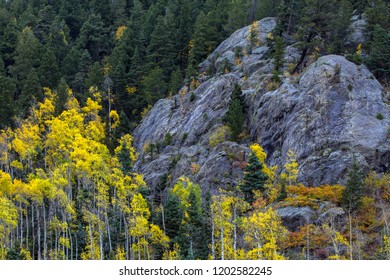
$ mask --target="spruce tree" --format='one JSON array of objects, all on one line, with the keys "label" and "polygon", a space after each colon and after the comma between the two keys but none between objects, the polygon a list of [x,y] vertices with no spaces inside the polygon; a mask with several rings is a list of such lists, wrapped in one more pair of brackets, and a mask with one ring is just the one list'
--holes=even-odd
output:
[{"label": "spruce tree", "polygon": [[243,129],[243,125],[245,117],[244,110],[244,103],[240,86],[236,84],[235,83],[233,91],[231,95],[231,99],[229,103],[229,108],[225,117],[227,124],[231,130],[231,135],[233,139],[233,140],[237,141],[238,139],[239,134],[241,133]]},{"label": "spruce tree", "polygon": [[342,202],[344,206],[348,211],[352,212],[356,210],[360,207],[362,198],[364,193],[363,182],[363,177],[360,169],[356,159],[353,159],[352,166],[350,171],[348,175],[348,179],[346,183],[346,187],[343,193]]},{"label": "spruce tree", "polygon": [[167,85],[164,80],[164,74],[162,69],[158,67],[157,67],[152,70],[149,73],[145,78],[143,85],[144,87],[145,98],[146,102],[150,105],[154,105],[155,102],[160,99],[165,97],[165,95],[167,91]]},{"label": "spruce tree", "polygon": [[39,66],[38,73],[40,82],[43,87],[47,87],[53,89],[54,89],[57,84],[58,84],[60,75],[57,60],[52,49],[48,47],[43,55],[40,67]]},{"label": "spruce tree", "polygon": [[263,165],[254,153],[251,153],[248,160],[248,163],[245,169],[243,181],[240,188],[244,195],[245,200],[249,203],[252,203],[254,200],[253,191],[257,190],[261,192],[265,192],[265,182],[267,179],[267,175],[263,171]]},{"label": "spruce tree", "polygon": [[283,66],[284,60],[285,46],[283,40],[283,38],[279,36],[275,37],[274,52],[273,54],[275,70],[279,72],[280,70]]}]

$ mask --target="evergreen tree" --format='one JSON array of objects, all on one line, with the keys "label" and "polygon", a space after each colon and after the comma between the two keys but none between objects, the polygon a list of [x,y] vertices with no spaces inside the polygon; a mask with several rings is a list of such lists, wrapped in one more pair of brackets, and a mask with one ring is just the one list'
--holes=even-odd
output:
[{"label": "evergreen tree", "polygon": [[40,64],[41,50],[41,45],[37,39],[32,32],[31,28],[26,27],[19,36],[17,46],[14,55],[14,59],[15,63],[9,67],[9,71],[13,78],[19,82],[19,89],[21,89],[25,81],[33,68],[38,68]]},{"label": "evergreen tree", "polygon": [[43,99],[43,93],[41,84],[40,84],[37,72],[33,67],[28,75],[24,83],[22,88],[21,93],[18,99],[18,103],[19,112],[23,114],[24,117],[26,115],[25,114],[32,105],[37,102],[41,102]]},{"label": "evergreen tree", "polygon": [[170,191],[165,201],[164,205],[165,227],[165,231],[168,236],[172,241],[173,242],[175,242],[178,235],[181,224],[183,217],[183,212],[181,208],[180,207],[180,201],[178,197]]},{"label": "evergreen tree", "polygon": [[104,78],[103,69],[99,62],[95,62],[90,66],[85,82],[85,87],[88,89],[93,86],[96,86],[97,88],[101,88],[103,83]]},{"label": "evergreen tree", "polygon": [[249,9],[250,1],[246,0],[230,0],[230,6],[228,10],[228,17],[227,22],[224,26],[224,28],[227,33],[227,34],[231,34],[238,29],[243,27],[249,24]]},{"label": "evergreen tree", "polygon": [[145,95],[145,99],[147,103],[147,104],[154,105],[155,102],[160,99],[164,97],[167,92],[167,85],[164,80],[164,74],[162,69],[158,67],[150,71],[149,73],[145,78],[143,85]]},{"label": "evergreen tree", "polygon": [[15,106],[14,102],[14,98],[16,91],[16,86],[14,81],[10,78],[5,76],[4,65],[0,59],[0,96],[0,126],[3,130],[7,126],[12,124],[12,117],[14,114]]},{"label": "evergreen tree", "polygon": [[295,72],[301,69],[303,65],[302,64],[305,60],[307,55],[311,54],[314,51],[324,52],[324,47],[323,42],[329,42],[330,31],[334,23],[335,17],[334,9],[335,5],[335,0],[304,0],[306,5],[304,5],[300,19],[297,33],[297,37],[299,41],[301,52],[300,58],[293,72]]},{"label": "evergreen tree", "polygon": [[55,100],[55,115],[59,115],[65,110],[69,95],[68,92],[69,88],[64,78],[61,78],[60,82],[57,87],[57,92]]},{"label": "evergreen tree", "polygon": [[172,95],[174,95],[178,93],[183,82],[183,76],[181,71],[179,67],[177,67],[177,69],[172,73],[170,81],[169,89],[169,93]]},{"label": "evergreen tree", "polygon": [[372,35],[371,39],[368,43],[370,51],[367,59],[364,60],[367,65],[377,78],[381,79],[385,79],[389,77],[390,73],[390,32],[386,31],[384,28],[379,25],[375,25]]},{"label": "evergreen tree", "polygon": [[196,67],[202,60],[206,58],[209,53],[210,54],[217,44],[218,33],[216,27],[212,25],[208,16],[203,12],[201,12],[198,17],[194,27],[194,31],[192,39],[192,47],[190,51],[190,56],[189,60],[190,60],[189,64]]},{"label": "evergreen tree", "polygon": [[344,206],[348,211],[352,212],[356,210],[360,207],[362,198],[364,194],[363,181],[363,177],[361,171],[357,162],[355,158],[353,160],[351,169],[348,175],[348,179],[346,183],[346,187],[343,193],[342,202]]},{"label": "evergreen tree", "polygon": [[243,181],[240,188],[244,195],[245,199],[248,203],[252,203],[254,200],[253,191],[257,190],[261,192],[265,192],[265,183],[267,179],[267,175],[263,171],[263,165],[254,153],[251,153],[248,160],[248,163],[245,169]]},{"label": "evergreen tree", "polygon": [[173,14],[168,10],[165,17],[161,16],[157,19],[156,27],[151,35],[151,38],[147,53],[147,58],[149,62],[151,68],[158,66],[164,71],[164,80],[167,81],[173,71],[175,63],[177,65],[177,56],[178,58],[175,41],[177,37],[176,35]]},{"label": "evergreen tree", "polygon": [[52,49],[48,47],[42,57],[41,64],[39,68],[38,69],[39,78],[40,82],[43,87],[48,87],[52,89],[54,89],[57,84],[58,84],[60,75],[57,60]]},{"label": "evergreen tree", "polygon": [[236,85],[235,83],[233,91],[231,95],[231,99],[229,103],[229,108],[227,112],[225,117],[227,124],[229,127],[231,131],[231,135],[234,140],[237,141],[238,139],[239,134],[241,133],[243,129],[243,125],[245,117],[244,110],[244,101],[242,96],[242,92],[240,87],[237,83]]},{"label": "evergreen tree", "polygon": [[284,59],[285,46],[283,40],[283,38],[279,36],[275,37],[274,52],[273,54],[275,70],[278,71],[283,67]]},{"label": "evergreen tree", "polygon": [[100,15],[92,13],[87,20],[83,25],[80,31],[80,34],[77,40],[77,44],[79,48],[88,50],[89,53],[93,61],[101,60],[104,56],[108,54],[111,41],[107,40],[108,34],[107,30],[104,24]]}]

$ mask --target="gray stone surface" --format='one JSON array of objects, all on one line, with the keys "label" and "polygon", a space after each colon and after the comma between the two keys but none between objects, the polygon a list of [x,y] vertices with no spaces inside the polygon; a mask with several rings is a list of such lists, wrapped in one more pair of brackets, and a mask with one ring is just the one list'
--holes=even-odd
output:
[{"label": "gray stone surface", "polygon": [[[202,78],[202,84],[195,90],[172,98],[158,101],[133,133],[135,147],[140,154],[140,158],[135,165],[135,170],[144,173],[146,181],[154,188],[165,173],[171,173],[171,185],[179,176],[188,176],[207,189],[236,185],[242,177],[245,157],[249,152],[248,147],[250,143],[257,142],[263,146],[268,155],[267,163],[281,167],[285,164],[288,150],[294,151],[298,155],[299,171],[299,181],[309,186],[324,184],[343,183],[354,157],[365,170],[372,169],[382,172],[390,169],[390,110],[385,98],[386,93],[381,85],[364,66],[358,66],[340,56],[332,55],[322,57],[312,64],[299,77],[282,77],[283,81],[279,89],[267,91],[273,67],[272,59],[267,54],[270,48],[263,44],[251,54],[243,57],[241,65],[236,65],[231,73]],[[223,143],[213,148],[209,146],[209,135],[223,124],[223,120],[228,108],[229,99],[235,83],[239,83],[242,87],[248,108],[245,125],[249,136],[241,145],[230,142]],[[235,32],[216,49],[202,65],[218,62],[213,58],[226,56],[231,60],[235,47],[247,45],[248,26]],[[142,147],[147,143],[157,143],[162,141],[168,132],[173,136],[173,143],[152,158],[142,153]],[[260,37],[263,41],[276,24],[275,19],[267,18],[259,22]],[[300,57],[295,47],[288,46],[286,50],[286,64],[293,63]],[[200,166],[195,175],[191,168],[194,163]]]},{"label": "gray stone surface", "polygon": [[309,224],[313,222],[315,211],[309,207],[297,207],[287,206],[289,207],[285,207],[277,209],[277,212],[281,219],[284,226],[290,231],[298,231],[300,227],[304,226],[305,224]]}]

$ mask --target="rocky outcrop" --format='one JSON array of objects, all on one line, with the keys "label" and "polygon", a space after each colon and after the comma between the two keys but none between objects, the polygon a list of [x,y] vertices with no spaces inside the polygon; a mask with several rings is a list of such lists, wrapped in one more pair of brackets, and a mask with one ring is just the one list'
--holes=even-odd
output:
[{"label": "rocky outcrop", "polygon": [[[248,43],[249,28],[245,27],[237,31],[220,45],[200,66],[200,86],[195,89],[185,86],[179,94],[169,99],[160,100],[150,111],[133,133],[135,146],[140,155],[135,167],[136,171],[144,173],[147,182],[154,188],[168,173],[171,185],[181,176],[188,176],[204,188],[212,190],[218,187],[224,187],[236,185],[242,177],[246,159],[249,152],[248,143],[257,142],[262,145],[268,154],[267,163],[284,167],[288,150],[294,151],[298,155],[299,171],[299,180],[309,186],[331,183],[343,182],[353,159],[366,169],[385,171],[390,169],[390,109],[384,98],[385,92],[382,86],[364,66],[358,66],[340,56],[332,55],[321,57],[298,76],[281,75],[282,82],[277,88],[269,86],[273,68],[271,51],[273,47],[266,42],[267,35],[276,25],[276,21],[271,17],[258,22],[260,45],[253,48],[251,53],[244,53],[241,59],[237,60],[235,53],[238,46],[246,50]],[[209,144],[209,137],[223,124],[223,120],[228,108],[229,99],[235,83],[241,84],[247,105],[246,131],[248,135],[241,143],[223,142],[213,148]],[[299,52],[292,46],[287,46],[285,53],[285,70],[299,59]],[[142,151],[147,143],[159,146],[159,151],[152,154]],[[221,68],[226,59],[232,66],[229,74],[222,73]],[[160,145],[168,132],[172,137],[171,143]],[[216,74],[209,77],[203,73],[210,67],[216,70]]]},{"label": "rocky outcrop", "polygon": [[390,146],[389,131],[390,121],[389,106],[383,102],[384,91],[382,86],[364,66],[358,66],[340,56],[331,55],[320,58],[313,64],[296,80],[292,78],[286,79],[279,89],[262,94],[258,93],[251,97],[252,111],[250,120],[251,136],[264,146],[270,157],[270,161],[274,164],[284,163],[288,150],[292,150],[297,154],[300,167],[299,180],[307,185],[317,185],[338,182],[344,178],[354,157],[366,169],[374,168],[380,171],[388,170],[390,166]]},{"label": "rocky outcrop", "polygon": [[277,212],[282,221],[283,225],[290,231],[294,232],[299,231],[301,227],[310,224],[314,224],[320,226],[324,224],[330,224],[335,227],[336,230],[342,230],[346,227],[347,223],[346,213],[342,208],[338,207],[332,203],[328,202],[316,202],[319,206],[318,208],[314,209],[308,206],[300,207],[291,206],[281,207],[277,209]]}]

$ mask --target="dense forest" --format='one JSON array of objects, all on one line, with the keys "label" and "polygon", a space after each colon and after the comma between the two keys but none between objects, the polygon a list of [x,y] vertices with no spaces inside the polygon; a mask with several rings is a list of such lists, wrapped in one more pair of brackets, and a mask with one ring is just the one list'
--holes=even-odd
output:
[{"label": "dense forest", "polygon": [[[355,163],[352,167],[345,186],[337,185],[309,188],[297,183],[298,164],[293,152],[289,153],[284,173],[277,174],[274,167],[266,165],[266,154],[260,145],[253,143],[242,183],[235,188],[225,188],[205,193],[201,186],[183,177],[172,188],[161,190],[159,198],[145,183],[141,174],[134,173],[132,168],[137,157],[131,132],[159,99],[175,95],[184,84],[196,86],[198,75],[198,65],[225,39],[237,29],[266,17],[277,17],[277,27],[269,38],[275,41],[272,56],[275,62],[276,78],[285,43],[295,43],[300,52],[300,60],[291,69],[292,74],[303,72],[305,57],[339,53],[357,64],[365,64],[381,83],[388,86],[390,69],[389,3],[384,0],[365,1],[361,0],[129,0],[96,1],[2,0],[0,6],[0,145],[0,259],[309,259],[314,258],[347,259],[390,259],[390,234],[388,211],[390,203],[389,174],[363,174]],[[326,202],[344,209],[347,216],[347,225],[341,232],[333,216],[321,225],[310,224],[293,233],[284,227],[274,208],[281,206],[308,206],[316,208]],[[242,128],[244,107],[238,87],[232,98],[226,121],[232,132],[232,139],[237,141]],[[353,45],[346,40],[353,17],[366,20],[365,44]],[[161,144],[167,146],[172,141],[168,134]],[[207,69],[211,76],[215,69]]]}]

